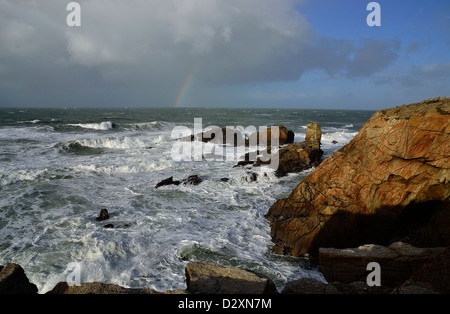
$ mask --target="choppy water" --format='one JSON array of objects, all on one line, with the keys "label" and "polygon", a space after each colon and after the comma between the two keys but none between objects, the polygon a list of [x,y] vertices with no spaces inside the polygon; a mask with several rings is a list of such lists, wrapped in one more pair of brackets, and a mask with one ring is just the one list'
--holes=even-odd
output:
[{"label": "choppy water", "polygon": [[[65,281],[68,274],[67,264],[75,262],[81,265],[81,282],[101,281],[129,287],[144,287],[162,291],[170,289],[185,289],[184,267],[188,261],[203,260],[247,268],[267,275],[281,288],[287,281],[309,276],[323,279],[318,271],[309,267],[306,259],[275,255],[271,253],[270,227],[264,216],[271,205],[279,198],[286,197],[308,172],[276,178],[269,168],[252,169],[259,174],[257,181],[249,180],[249,171],[241,167],[232,168],[236,161],[191,161],[177,162],[171,159],[171,132],[176,125],[193,128],[194,118],[202,118],[203,126],[268,126],[281,124],[294,131],[296,141],[303,141],[307,123],[318,122],[323,127],[322,147],[326,157],[352,139],[362,125],[374,113],[366,111],[246,109],[25,109],[0,109],[0,264],[11,262],[20,264],[32,282],[38,286],[40,293],[45,293],[60,281]],[[166,186],[155,190],[155,184],[166,178],[183,179],[195,173],[204,181],[199,185]],[[108,208],[110,220],[100,222],[95,220],[101,208]],[[115,228],[107,229],[102,226],[108,223],[114,224]],[[225,183],[219,179],[226,177],[231,180]]]}]

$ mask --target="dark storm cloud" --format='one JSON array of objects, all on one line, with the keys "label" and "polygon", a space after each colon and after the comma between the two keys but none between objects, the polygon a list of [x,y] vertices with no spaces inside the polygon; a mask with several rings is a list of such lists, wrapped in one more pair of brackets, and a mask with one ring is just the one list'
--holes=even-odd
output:
[{"label": "dark storm cloud", "polygon": [[366,77],[386,67],[396,60],[400,42],[364,39],[358,42],[332,38],[318,38],[305,17],[294,7],[302,1],[286,0],[180,0],[176,1],[158,0],[147,1],[141,0],[120,1],[98,0],[79,1],[82,9],[82,26],[69,28],[66,24],[66,2],[57,0],[39,1],[18,1],[0,0],[0,97],[1,105],[14,101],[29,105],[95,105],[95,104],[171,106],[190,73],[195,69],[195,85],[203,88],[259,82],[297,80],[306,71],[321,69],[327,73],[351,78]]}]

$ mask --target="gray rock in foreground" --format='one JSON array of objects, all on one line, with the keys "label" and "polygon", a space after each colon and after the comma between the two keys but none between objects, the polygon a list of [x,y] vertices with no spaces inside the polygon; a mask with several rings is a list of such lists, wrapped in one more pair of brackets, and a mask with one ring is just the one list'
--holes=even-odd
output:
[{"label": "gray rock in foreground", "polygon": [[187,289],[190,293],[203,294],[263,294],[278,293],[274,284],[269,278],[252,272],[233,267],[220,265],[215,263],[207,262],[192,262],[187,265],[185,270],[187,283]]}]

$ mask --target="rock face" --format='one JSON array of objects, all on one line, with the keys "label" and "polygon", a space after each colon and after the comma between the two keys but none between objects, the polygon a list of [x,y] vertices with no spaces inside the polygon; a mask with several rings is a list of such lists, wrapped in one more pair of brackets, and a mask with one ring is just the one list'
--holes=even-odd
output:
[{"label": "rock face", "polygon": [[273,250],[276,253],[296,256],[307,253],[317,257],[319,247],[332,247],[337,248],[356,247],[365,243],[386,244],[402,238],[419,247],[427,246],[432,247],[450,245],[449,223],[450,219],[450,155],[450,98],[437,98],[415,104],[378,111],[365,123],[355,138],[349,143],[324,161],[299,184],[290,194],[288,198],[279,200],[272,205],[265,217],[271,221],[271,236],[275,244]]},{"label": "rock face", "polygon": [[323,274],[328,282],[333,282],[350,283],[360,281],[365,281],[369,273],[367,270],[367,265],[372,262],[376,262],[380,265],[381,281],[381,286],[395,287],[399,286],[411,277],[413,273],[423,266],[435,260],[448,249],[444,248],[418,248],[402,242],[396,242],[387,247],[372,244],[361,246],[357,248],[338,249],[330,248],[320,248],[319,253],[320,267]]},{"label": "rock face", "polygon": [[187,264],[186,269],[187,290],[191,293],[206,294],[257,294],[276,293],[276,288],[274,284],[270,279],[242,269],[208,262],[194,262]]},{"label": "rock face", "polygon": [[278,153],[278,166],[275,173],[279,177],[285,176],[290,173],[300,172],[320,164],[323,152],[320,148],[320,140],[318,141],[306,141],[289,145],[280,149]]},{"label": "rock face", "polygon": [[25,274],[23,268],[19,265],[11,263],[8,263],[3,266],[0,266],[0,294],[36,294],[38,291],[37,286],[31,283]]}]

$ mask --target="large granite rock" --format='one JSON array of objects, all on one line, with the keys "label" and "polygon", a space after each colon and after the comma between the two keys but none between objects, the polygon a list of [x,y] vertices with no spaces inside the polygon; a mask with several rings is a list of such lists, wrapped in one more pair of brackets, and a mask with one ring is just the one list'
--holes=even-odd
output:
[{"label": "large granite rock", "polygon": [[290,194],[288,198],[279,200],[272,205],[266,216],[271,222],[271,233],[274,244],[273,252],[296,256],[307,253],[317,257],[319,247],[332,247],[339,248],[356,247],[367,243],[384,244],[401,239],[419,246],[450,246],[449,226],[450,216],[450,155],[450,98],[437,98],[419,103],[378,111],[365,123],[355,138],[349,143],[324,161],[299,184]]},{"label": "large granite rock", "polygon": [[272,146],[272,137],[277,138],[278,142],[278,145],[282,145],[286,144],[293,143],[294,139],[294,133],[286,128],[286,127],[282,125],[278,125],[278,134],[272,135],[272,126],[260,132],[251,134],[248,139],[247,143],[254,144],[260,144],[264,146]]},{"label": "large granite rock", "polygon": [[30,282],[25,273],[23,268],[20,265],[12,263],[8,263],[3,266],[0,266],[0,294],[37,294],[38,290],[36,285]]},{"label": "large granite rock", "polygon": [[325,278],[328,282],[334,282],[349,283],[361,281],[365,282],[370,271],[367,271],[367,265],[372,262],[380,264],[381,286],[395,287],[399,286],[412,277],[413,272],[419,270],[422,266],[431,262],[439,258],[447,249],[445,248],[418,248],[406,243],[396,242],[387,247],[373,244],[368,244],[355,248],[338,249],[332,248],[321,248],[319,251],[320,268]]},{"label": "large granite rock", "polygon": [[187,289],[190,293],[203,294],[261,294],[276,293],[277,291],[273,282],[268,278],[258,274],[235,267],[225,266],[209,262],[191,262],[186,265],[186,273]]}]

